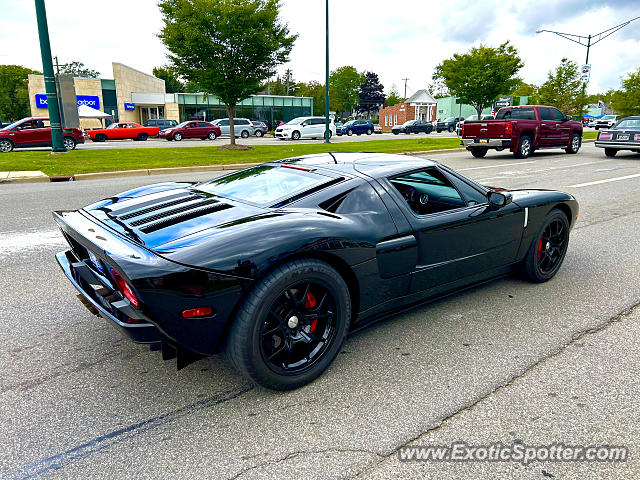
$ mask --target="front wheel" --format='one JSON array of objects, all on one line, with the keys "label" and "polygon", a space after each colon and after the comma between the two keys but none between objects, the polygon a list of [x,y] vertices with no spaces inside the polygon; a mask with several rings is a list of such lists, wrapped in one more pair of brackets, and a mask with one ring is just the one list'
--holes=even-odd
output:
[{"label": "front wheel", "polygon": [[557,272],[563,262],[567,250],[569,238],[569,223],[565,214],[557,209],[553,209],[547,216],[537,234],[532,241],[528,251],[521,265],[521,270],[525,278],[532,282],[539,283],[545,282],[551,279]]},{"label": "front wheel", "polygon": [[366,134],[368,135],[370,135],[374,132],[370,129],[367,129]]},{"label": "front wheel", "polygon": [[245,139],[249,137],[249,132],[246,130],[242,130],[241,134],[241,138]]},{"label": "front wheel", "polygon": [[476,158],[481,158],[485,157],[488,151],[488,147],[476,147],[478,148],[474,148],[470,149],[472,155]]},{"label": "front wheel", "polygon": [[214,131],[210,131],[207,136],[208,139],[211,140],[216,140],[217,136],[215,132]]},{"label": "front wheel", "polygon": [[609,157],[615,157],[618,151],[617,149],[611,148],[605,148],[604,151],[606,156]]},{"label": "front wheel", "polygon": [[265,134],[260,130],[256,130],[255,134],[257,138],[258,137],[261,137]]},{"label": "front wheel", "polygon": [[346,337],[351,318],[351,302],[347,285],[339,273],[326,263],[311,259],[301,259],[282,265],[257,282],[242,303],[233,322],[224,348],[226,356],[230,362],[241,374],[267,388],[278,390],[292,390],[313,381],[329,366],[338,353]]},{"label": "front wheel", "polygon": [[347,136],[351,136],[353,135],[353,131],[349,129],[348,131],[347,129]]},{"label": "front wheel", "polygon": [[0,152],[4,153],[8,153],[12,151],[14,147],[14,143],[7,139],[0,139]]},{"label": "front wheel", "polygon": [[173,134],[173,140],[177,141],[181,141],[183,138],[182,134],[178,132]]},{"label": "front wheel", "polygon": [[301,137],[301,135],[299,131],[294,131],[291,136],[291,139],[294,140],[299,140]]},{"label": "front wheel", "polygon": [[454,127],[453,126],[449,126],[451,127],[448,127],[448,132],[452,133],[454,131]]},{"label": "front wheel", "polygon": [[524,135],[520,137],[520,141],[516,152],[513,153],[516,158],[523,159],[529,157],[532,152],[532,144],[531,137]]},{"label": "front wheel", "polygon": [[74,150],[76,147],[76,142],[74,138],[70,137],[64,137],[63,144],[64,142],[64,146],[67,151]]},{"label": "front wheel", "polygon": [[581,135],[575,132],[572,136],[570,144],[565,150],[566,152],[570,154],[577,154],[581,146]]}]

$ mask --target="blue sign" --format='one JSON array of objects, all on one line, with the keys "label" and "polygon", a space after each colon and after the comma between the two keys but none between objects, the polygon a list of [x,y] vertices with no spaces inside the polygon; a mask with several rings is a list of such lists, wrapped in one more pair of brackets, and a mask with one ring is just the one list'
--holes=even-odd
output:
[{"label": "blue sign", "polygon": [[129,111],[135,110],[135,104],[133,103],[129,103],[125,102],[124,104],[125,110],[131,110]]},{"label": "blue sign", "polygon": [[[86,105],[92,108],[96,109],[100,108],[99,96],[77,95],[77,106]],[[36,94],[35,97],[36,104],[36,108],[43,109],[48,108],[47,98],[46,94]]]}]

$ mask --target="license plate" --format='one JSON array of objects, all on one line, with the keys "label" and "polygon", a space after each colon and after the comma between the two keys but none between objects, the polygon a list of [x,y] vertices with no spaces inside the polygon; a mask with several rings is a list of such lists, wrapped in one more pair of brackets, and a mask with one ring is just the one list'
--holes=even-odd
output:
[{"label": "license plate", "polygon": [[481,139],[480,138],[479,143],[488,143],[488,140],[486,139]]},{"label": "license plate", "polygon": [[629,135],[618,135],[617,138],[619,140],[625,140],[623,141],[629,140]]}]

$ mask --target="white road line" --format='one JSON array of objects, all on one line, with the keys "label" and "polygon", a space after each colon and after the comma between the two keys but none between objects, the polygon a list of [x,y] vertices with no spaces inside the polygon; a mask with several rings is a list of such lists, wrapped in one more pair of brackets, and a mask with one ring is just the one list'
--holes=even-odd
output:
[{"label": "white road line", "polygon": [[584,183],[572,185],[570,185],[566,188],[577,188],[594,185],[606,183],[623,180],[640,177],[640,173],[638,174],[629,175],[625,176],[607,179]]},{"label": "white road line", "polygon": [[483,169],[510,166],[527,164],[536,163],[533,161],[528,161],[526,162],[508,163],[491,165],[475,167],[456,169],[456,171],[466,171]]}]

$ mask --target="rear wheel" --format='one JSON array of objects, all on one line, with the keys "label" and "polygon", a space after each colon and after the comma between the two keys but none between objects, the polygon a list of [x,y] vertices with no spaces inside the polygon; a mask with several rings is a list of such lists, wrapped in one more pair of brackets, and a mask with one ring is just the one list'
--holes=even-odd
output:
[{"label": "rear wheel", "polygon": [[470,149],[470,150],[472,154],[475,158],[481,158],[485,157],[488,151],[488,147],[477,147],[479,148],[474,148]]},{"label": "rear wheel", "polygon": [[265,387],[278,390],[291,390],[311,382],[325,370],[338,354],[348,331],[351,313],[351,303],[347,286],[342,277],[329,265],[318,260],[303,259],[293,261],[278,267],[258,282],[243,301],[231,326],[225,347],[225,355],[236,369],[245,376]]},{"label": "rear wheel", "polygon": [[615,157],[618,151],[617,149],[611,148],[605,148],[604,151],[606,156],[609,157]]},{"label": "rear wheel", "polygon": [[522,159],[529,157],[532,151],[532,144],[531,137],[526,135],[520,136],[520,141],[516,152],[514,152],[514,157]]},{"label": "rear wheel", "polygon": [[565,214],[559,210],[555,209],[548,214],[536,236],[535,236],[521,265],[521,270],[524,276],[530,281],[537,283],[545,282],[551,279],[557,272],[562,264],[567,250],[569,238],[569,225],[568,220]]},{"label": "rear wheel", "polygon": [[4,153],[8,153],[12,151],[14,147],[14,143],[7,139],[0,139],[0,152]]},{"label": "rear wheel", "polygon": [[148,134],[146,133],[141,133],[137,136],[137,140],[142,141],[146,141],[148,137]]},{"label": "rear wheel", "polygon": [[76,141],[74,138],[70,137],[64,137],[64,138],[63,142],[66,150],[74,150],[76,147]]},{"label": "rear wheel", "polygon": [[570,146],[566,148],[565,151],[570,154],[577,154],[581,146],[581,135],[577,133],[574,133],[571,138]]},{"label": "rear wheel", "polygon": [[181,133],[177,132],[173,134],[173,140],[177,141],[181,141],[183,139],[183,135]]},{"label": "rear wheel", "polygon": [[263,130],[256,130],[255,134],[257,138],[258,137],[261,137],[265,134],[261,131]]}]

